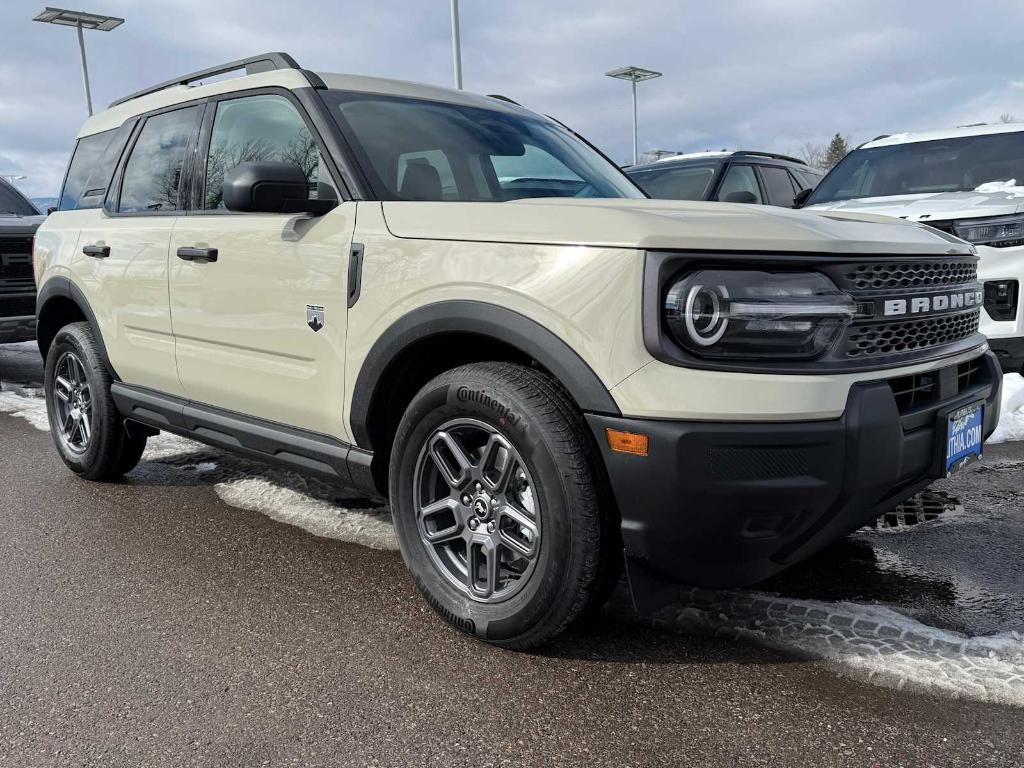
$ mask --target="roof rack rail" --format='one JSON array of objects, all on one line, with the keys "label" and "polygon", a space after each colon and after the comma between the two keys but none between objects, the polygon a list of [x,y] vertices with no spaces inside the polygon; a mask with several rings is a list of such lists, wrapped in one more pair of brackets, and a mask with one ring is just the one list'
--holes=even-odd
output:
[{"label": "roof rack rail", "polygon": [[[283,52],[269,52],[219,65],[184,75],[144,89],[112,102],[109,106],[113,107],[137,98],[179,85],[187,85],[195,81],[244,69],[247,75],[270,71],[285,69],[303,70],[293,57]],[[314,74],[310,80],[315,87],[323,87],[323,83]],[[312,73],[305,73],[309,78]]]},{"label": "roof rack rail", "polygon": [[787,161],[805,165],[807,165],[806,161],[798,158],[782,154],[762,151],[739,150],[733,153],[734,156],[758,156]]}]

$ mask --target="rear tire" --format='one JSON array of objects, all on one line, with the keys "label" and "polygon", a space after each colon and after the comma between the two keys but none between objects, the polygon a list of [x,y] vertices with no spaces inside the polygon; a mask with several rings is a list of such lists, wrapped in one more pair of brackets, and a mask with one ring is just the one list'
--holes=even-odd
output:
[{"label": "rear tire", "polygon": [[146,437],[129,435],[110,394],[111,377],[104,364],[98,344],[88,323],[78,322],[63,327],[56,335],[48,351],[44,374],[44,388],[52,437],[62,460],[74,472],[89,480],[107,481],[117,479],[136,466],[146,445]]},{"label": "rear tire", "polygon": [[597,499],[599,466],[594,465],[589,432],[578,410],[554,380],[534,370],[509,363],[479,363],[456,368],[433,379],[413,398],[396,432],[390,470],[390,495],[400,549],[420,591],[439,615],[459,630],[499,645],[517,649],[533,648],[553,638],[599,599],[607,588],[602,570],[615,567],[608,557],[606,521]]}]

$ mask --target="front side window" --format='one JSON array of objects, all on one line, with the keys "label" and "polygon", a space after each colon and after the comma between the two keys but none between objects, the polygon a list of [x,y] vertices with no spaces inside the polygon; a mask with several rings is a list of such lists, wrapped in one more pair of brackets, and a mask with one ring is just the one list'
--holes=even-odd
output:
[{"label": "front side window", "polygon": [[302,169],[308,180],[311,198],[316,198],[321,174],[322,159],[316,142],[301,116],[286,97],[269,94],[221,101],[217,103],[206,167],[204,207],[209,210],[223,208],[223,182],[226,174],[242,163],[268,161],[289,163]]},{"label": "front side window", "polygon": [[720,186],[716,199],[725,202],[764,203],[753,167],[749,165],[731,165],[725,175]]},{"label": "front side window", "polygon": [[93,174],[100,159],[104,154],[113,137],[117,130],[113,129],[84,137],[78,140],[74,150],[58,205],[59,210],[74,210],[78,208],[89,178]]},{"label": "front side window", "polygon": [[564,127],[508,104],[489,108],[421,99],[329,90],[324,94],[347,141],[352,145],[378,198],[388,200],[504,201],[540,197],[640,198],[644,195],[610,162]]},{"label": "front side window", "polygon": [[199,113],[199,107],[194,106],[152,116],[147,119],[129,156],[124,170],[118,210],[122,212],[146,212],[173,211],[185,207],[178,202],[185,154]]},{"label": "front side window", "polygon": [[970,191],[993,182],[1024,184],[1024,131],[934,140],[858,149],[851,152],[822,180],[809,200],[808,205],[860,198]]},{"label": "front side window", "polygon": [[705,166],[644,169],[629,172],[642,189],[654,198],[680,200],[705,200],[717,168],[713,165]]}]

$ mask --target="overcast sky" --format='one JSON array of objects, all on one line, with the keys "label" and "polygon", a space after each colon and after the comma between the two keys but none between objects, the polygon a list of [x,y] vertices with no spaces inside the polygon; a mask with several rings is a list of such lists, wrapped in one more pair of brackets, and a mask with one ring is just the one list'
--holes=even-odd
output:
[{"label": "overcast sky", "polygon": [[[461,0],[465,88],[478,92],[501,93],[570,124],[622,163],[631,157],[629,85],[603,76],[606,70],[629,63],[662,71],[665,77],[640,85],[640,149],[698,150],[724,147],[796,152],[804,142],[823,142],[838,131],[860,143],[879,134],[996,120],[1007,111],[1024,121],[1024,4],[1016,0],[908,0],[904,2],[785,0]],[[98,108],[129,92],[182,73],[259,52],[283,49],[309,69],[385,76],[444,85],[452,84],[449,0],[67,0],[80,9],[125,17],[127,23],[111,33],[86,32],[94,100]],[[29,177],[18,184],[31,196],[56,196],[74,137],[86,113],[74,30],[31,22],[44,1],[1,0],[0,13],[0,174],[20,173]]]}]

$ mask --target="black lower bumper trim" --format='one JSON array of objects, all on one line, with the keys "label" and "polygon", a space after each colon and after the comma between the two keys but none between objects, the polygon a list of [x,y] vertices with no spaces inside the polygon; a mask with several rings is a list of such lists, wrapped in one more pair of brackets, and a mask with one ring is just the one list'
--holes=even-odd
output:
[{"label": "black lower bumper trim", "polygon": [[1024,376],[1024,337],[1016,337],[1014,338],[1003,338],[989,339],[989,344],[999,361],[1004,373],[1020,373]]},{"label": "black lower bumper trim", "polygon": [[[846,535],[925,487],[943,472],[938,444],[946,439],[938,416],[948,408],[981,400],[986,401],[984,435],[987,439],[998,422],[1001,377],[995,356],[987,352],[980,360],[981,373],[970,384],[912,412],[901,412],[888,380],[853,385],[843,417],[829,421],[757,423],[667,421],[588,415],[588,421],[602,451],[621,514],[623,541],[627,557],[651,572],[677,582],[714,589],[744,586],[764,579]],[[649,436],[649,453],[644,457],[610,451],[606,436],[607,427]],[[946,380],[956,385],[955,365]]]}]

